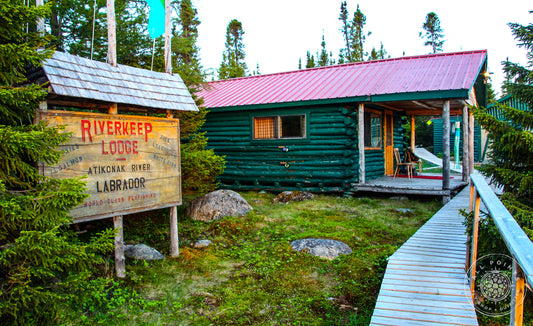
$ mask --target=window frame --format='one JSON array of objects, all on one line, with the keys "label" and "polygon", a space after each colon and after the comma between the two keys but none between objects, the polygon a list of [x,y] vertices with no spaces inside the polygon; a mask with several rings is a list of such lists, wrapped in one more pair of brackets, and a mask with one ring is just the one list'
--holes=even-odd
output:
[{"label": "window frame", "polygon": [[[276,141],[306,140],[308,137],[308,114],[304,113],[294,113],[292,114],[267,114],[257,115],[251,116],[251,125],[252,129],[251,136],[252,141],[256,142],[267,141]],[[299,117],[300,119],[301,132],[304,136],[296,137],[281,137],[282,131],[282,119],[285,117]],[[275,122],[274,132],[277,134],[272,138],[256,138],[256,118],[274,118]]]},{"label": "window frame", "polygon": [[[384,147],[384,133],[383,129],[384,127],[384,123],[383,112],[376,110],[369,109],[365,109],[364,114],[364,142],[365,150],[382,150]],[[379,117],[379,146],[372,146],[372,117]],[[367,137],[370,137],[370,144],[367,145]]]}]

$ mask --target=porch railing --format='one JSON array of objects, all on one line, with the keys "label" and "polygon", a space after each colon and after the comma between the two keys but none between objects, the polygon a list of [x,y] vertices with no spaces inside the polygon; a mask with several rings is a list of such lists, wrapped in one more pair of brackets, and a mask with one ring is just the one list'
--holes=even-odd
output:
[{"label": "porch railing", "polygon": [[510,324],[520,326],[523,324],[523,305],[526,285],[530,290],[533,283],[533,244],[492,190],[481,175],[477,175],[471,174],[470,196],[470,212],[474,211],[474,216],[470,257],[467,257],[467,267],[471,269],[470,282],[470,287],[473,299],[474,301],[474,295],[476,271],[477,249],[479,228],[480,202],[482,200],[487,210],[488,215],[492,218],[508,249],[513,259],[512,273],[511,312]]}]

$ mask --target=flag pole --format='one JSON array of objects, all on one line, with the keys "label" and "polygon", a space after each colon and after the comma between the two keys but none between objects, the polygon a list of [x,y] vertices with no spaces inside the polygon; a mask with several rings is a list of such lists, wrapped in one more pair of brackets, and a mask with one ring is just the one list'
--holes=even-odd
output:
[{"label": "flag pole", "polygon": [[165,72],[170,74],[172,73],[171,50],[171,11],[170,0],[165,0],[165,32],[164,36],[165,40],[164,48],[165,46],[164,52],[165,68]]},{"label": "flag pole", "polygon": [[96,9],[97,5],[96,0],[94,0],[93,9],[93,19],[92,30],[91,45],[91,49],[90,58],[92,61],[93,57],[94,41],[95,27],[95,23]]},{"label": "flag pole", "polygon": [[151,71],[153,71],[153,67],[155,52],[155,43],[156,41],[154,37],[153,42],[152,51],[151,66]]},{"label": "flag pole", "polygon": [[116,38],[115,15],[115,11],[114,0],[107,0],[107,21],[108,41],[108,45],[107,62],[112,66],[116,67],[117,63],[116,56]]}]

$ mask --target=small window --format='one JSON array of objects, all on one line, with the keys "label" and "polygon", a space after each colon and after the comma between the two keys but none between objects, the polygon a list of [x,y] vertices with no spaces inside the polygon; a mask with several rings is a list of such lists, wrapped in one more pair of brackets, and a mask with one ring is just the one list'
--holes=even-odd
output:
[{"label": "small window", "polygon": [[289,116],[281,116],[259,117],[254,117],[254,139],[293,139],[304,138],[306,137],[305,128],[305,115],[293,115]]},{"label": "small window", "polygon": [[365,112],[365,125],[364,127],[365,147],[374,148],[382,148],[382,118],[381,114],[374,113],[370,112]]}]

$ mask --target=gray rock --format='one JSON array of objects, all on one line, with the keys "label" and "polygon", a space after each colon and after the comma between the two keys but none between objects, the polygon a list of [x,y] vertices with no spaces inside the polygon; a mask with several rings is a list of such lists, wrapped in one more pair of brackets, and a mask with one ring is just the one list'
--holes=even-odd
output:
[{"label": "gray rock", "polygon": [[394,209],[396,210],[396,211],[404,214],[411,213],[412,211],[411,209],[403,208]]},{"label": "gray rock", "polygon": [[198,249],[203,248],[208,246],[213,242],[210,240],[198,240],[192,245],[193,247]]},{"label": "gray rock", "polygon": [[244,215],[253,209],[242,196],[235,192],[230,190],[218,190],[207,194],[192,201],[187,211],[187,215],[191,217],[194,220],[203,221],[207,222],[220,219],[225,216],[240,216]]},{"label": "gray rock", "polygon": [[311,255],[332,260],[342,254],[348,254],[352,253],[352,249],[347,245],[340,241],[328,239],[319,239],[310,238],[306,239],[301,239],[291,242],[292,249],[298,251],[305,252]]},{"label": "gray rock", "polygon": [[126,257],[140,260],[160,260],[164,259],[164,255],[162,255],[159,251],[144,244],[137,244],[133,245],[124,245],[124,252]]},{"label": "gray rock", "polygon": [[297,201],[310,200],[314,199],[314,195],[308,192],[302,191],[286,191],[279,194],[273,198],[272,203],[285,203],[293,201]]}]

